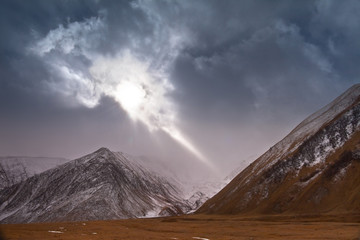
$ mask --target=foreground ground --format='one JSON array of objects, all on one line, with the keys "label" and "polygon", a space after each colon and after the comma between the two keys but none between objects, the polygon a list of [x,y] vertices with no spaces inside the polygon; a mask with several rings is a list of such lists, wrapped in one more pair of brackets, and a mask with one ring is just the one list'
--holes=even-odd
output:
[{"label": "foreground ground", "polygon": [[324,217],[319,218],[289,217],[251,217],[196,215],[188,215],[190,216],[149,219],[118,220],[112,221],[69,222],[59,223],[25,224],[6,224],[0,225],[1,235],[0,239],[19,239],[23,240],[44,239],[61,240],[74,239],[78,240],[87,239],[92,240],[102,239],[106,240],[125,239],[196,239],[211,240],[220,239],[224,240],[229,239],[302,239],[360,239],[360,222],[358,218]]}]

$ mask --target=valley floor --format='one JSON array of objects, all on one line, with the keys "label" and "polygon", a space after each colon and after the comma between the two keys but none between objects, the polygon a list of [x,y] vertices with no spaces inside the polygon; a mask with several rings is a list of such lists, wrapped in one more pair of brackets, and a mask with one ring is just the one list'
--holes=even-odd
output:
[{"label": "valley floor", "polygon": [[265,239],[360,239],[360,222],[358,218],[338,218],[329,216],[327,217],[310,218],[288,217],[251,217],[200,215],[190,215],[186,216],[163,218],[104,221],[52,223],[30,224],[6,224],[0,225],[1,235],[0,239],[18,239],[25,240],[42,239],[63,240],[74,239],[78,240],[87,239],[92,240],[141,239],[168,239],[179,240],[186,239],[211,240],[220,239],[224,240],[229,239],[247,239],[245,240]]}]

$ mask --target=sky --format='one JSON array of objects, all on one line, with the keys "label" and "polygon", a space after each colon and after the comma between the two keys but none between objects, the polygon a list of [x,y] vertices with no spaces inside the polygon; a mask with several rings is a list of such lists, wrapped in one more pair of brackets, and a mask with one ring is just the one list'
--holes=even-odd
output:
[{"label": "sky", "polygon": [[240,0],[152,0],[119,1],[101,0],[34,0],[30,1],[1,0],[0,8],[0,156],[54,156],[74,159],[104,147],[138,156],[145,156],[160,160],[177,170],[206,177],[224,176],[235,169],[242,169],[280,140],[305,118],[331,101],[352,85],[359,82],[360,44],[360,0],[337,0]]}]

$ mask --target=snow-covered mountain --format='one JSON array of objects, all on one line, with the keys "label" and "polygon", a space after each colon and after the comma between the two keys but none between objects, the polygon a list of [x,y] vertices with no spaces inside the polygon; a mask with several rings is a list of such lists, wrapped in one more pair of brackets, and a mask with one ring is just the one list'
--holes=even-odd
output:
[{"label": "snow-covered mountain", "polygon": [[149,171],[164,178],[179,189],[179,197],[186,200],[184,201],[192,208],[185,213],[191,213],[198,209],[202,204],[213,196],[221,190],[225,186],[230,182],[229,178],[236,175],[230,176],[230,175],[223,179],[213,179],[191,178],[191,176],[183,175],[182,172],[178,172],[173,168],[168,165],[168,162],[157,159],[152,157],[146,156],[133,156],[126,153],[121,152],[117,154],[121,154],[132,162],[135,162],[140,165],[148,171]]},{"label": "snow-covered mountain", "polygon": [[140,163],[133,161],[126,154],[112,152],[104,147],[93,153],[33,176],[21,182],[0,190],[0,223],[16,223],[58,221],[68,221],[114,219],[174,215],[190,211],[191,207],[187,200],[182,198],[183,194],[177,185],[153,171],[147,171]]},{"label": "snow-covered mountain", "polygon": [[69,160],[62,158],[38,157],[0,157],[0,189],[10,186],[14,184],[22,181],[36,174],[42,173],[47,170],[68,162]]},{"label": "snow-covered mountain", "polygon": [[[158,159],[150,157],[144,156],[139,157],[130,155],[126,153],[121,152],[116,154],[121,154],[132,162],[135,162],[143,168],[151,172],[164,178],[173,185],[177,187],[179,196],[180,198],[185,200],[186,204],[190,206],[190,209],[185,213],[191,213],[198,209],[202,204],[213,196],[221,190],[229,181],[229,175],[224,179],[216,179],[211,180],[207,179],[194,179],[186,175],[183,175],[174,169],[169,167],[168,163]],[[151,216],[157,216],[155,214]]]},{"label": "snow-covered mountain", "polygon": [[183,190],[184,194],[184,198],[186,199],[188,203],[191,207],[191,211],[189,213],[195,211],[209,199],[212,197],[222,189],[228,182],[225,178],[224,180],[210,181],[204,181],[206,180],[198,181],[180,181],[180,186]]},{"label": "snow-covered mountain", "polygon": [[226,187],[201,207],[197,212],[206,213],[285,213],[297,213],[307,214],[337,212],[343,212],[347,213],[360,212],[360,89],[360,85],[354,85],[331,103],[301,122],[292,132],[266,152],[234,178]]}]

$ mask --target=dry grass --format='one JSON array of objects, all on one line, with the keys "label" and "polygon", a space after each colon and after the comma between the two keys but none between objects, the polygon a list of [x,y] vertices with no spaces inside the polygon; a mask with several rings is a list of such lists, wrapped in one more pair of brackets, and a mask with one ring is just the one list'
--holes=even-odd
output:
[{"label": "dry grass", "polygon": [[151,219],[142,219],[107,221],[75,222],[30,224],[7,224],[1,225],[1,229],[4,239],[17,239],[26,240],[41,239],[66,240],[71,239],[82,240],[84,239],[93,240],[138,239],[187,239],[206,238],[211,240],[218,239],[287,239],[360,239],[360,222],[355,219],[348,219],[348,221],[330,216],[326,218],[309,218],[281,217],[250,217],[228,216],[190,215],[188,216]]}]

